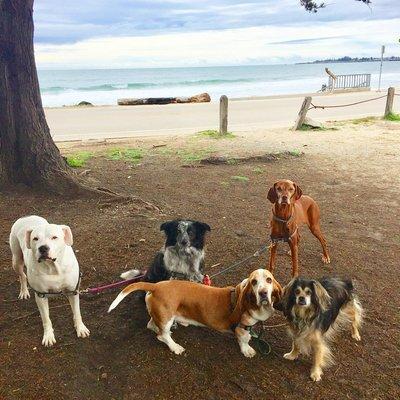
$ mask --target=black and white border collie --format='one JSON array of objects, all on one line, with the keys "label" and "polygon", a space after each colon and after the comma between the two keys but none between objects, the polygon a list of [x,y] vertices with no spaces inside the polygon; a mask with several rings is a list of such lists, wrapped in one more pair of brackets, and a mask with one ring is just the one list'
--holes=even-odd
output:
[{"label": "black and white border collie", "polygon": [[310,376],[313,381],[320,381],[322,373],[322,369],[333,361],[329,344],[338,330],[343,327],[345,323],[351,325],[351,337],[357,341],[361,340],[359,330],[362,322],[363,310],[357,297],[354,293],[353,284],[351,280],[330,277],[317,280],[298,278],[293,279],[284,289],[283,297],[279,307],[284,312],[289,324],[289,333],[292,339],[292,348],[290,352],[285,354],[284,358],[295,361],[301,353],[306,354],[312,353],[313,363]]},{"label": "black and white border collie", "polygon": [[[206,235],[211,229],[209,225],[205,223],[197,221],[176,219],[164,223],[160,226],[160,230],[165,232],[166,237],[166,241],[163,247],[156,255],[150,267],[144,272],[145,276],[143,280],[149,282],[155,283],[163,280],[176,279],[187,280],[197,282],[203,282],[204,276],[205,239]],[[122,279],[131,279],[143,273],[143,271],[134,269],[121,274]]]}]

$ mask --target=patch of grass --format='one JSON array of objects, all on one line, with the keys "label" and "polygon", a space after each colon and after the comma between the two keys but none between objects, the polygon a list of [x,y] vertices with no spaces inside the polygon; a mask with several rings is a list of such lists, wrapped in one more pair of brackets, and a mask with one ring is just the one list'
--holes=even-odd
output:
[{"label": "patch of grass", "polygon": [[216,139],[232,139],[236,137],[232,132],[226,132],[228,133],[224,135],[220,135],[218,130],[205,130],[203,131],[201,131],[196,134],[197,137],[201,136]]},{"label": "patch of grass", "polygon": [[400,122],[400,114],[393,113],[389,113],[386,117],[384,117],[385,120],[390,121],[396,122]]},{"label": "patch of grass", "polygon": [[227,160],[227,164],[230,165],[236,165],[240,162],[236,159],[234,158],[230,158]]},{"label": "patch of grass", "polygon": [[190,163],[195,163],[200,161],[205,158],[209,157],[212,151],[211,149],[183,149],[177,151],[176,154],[180,157],[183,162]]},{"label": "patch of grass", "polygon": [[67,163],[70,167],[74,168],[78,168],[83,167],[88,160],[93,157],[93,153],[88,151],[83,151],[81,152],[75,153],[70,155],[66,157]]},{"label": "patch of grass", "polygon": [[355,125],[364,124],[372,123],[376,121],[377,119],[377,117],[376,117],[370,116],[372,117],[367,117],[356,119],[351,120],[350,122]]},{"label": "patch of grass", "polygon": [[139,163],[141,159],[142,159],[144,154],[143,150],[138,148],[134,148],[122,149],[117,148],[115,149],[110,149],[107,153],[107,157],[112,160],[121,160],[125,161],[130,162],[133,164],[135,164]]},{"label": "patch of grass", "polygon": [[226,187],[230,186],[230,183],[225,181],[222,181],[221,184],[222,186]]},{"label": "patch of grass", "polygon": [[261,168],[259,167],[257,167],[253,169],[253,172],[257,174],[261,174],[265,171]]},{"label": "patch of grass", "polygon": [[242,182],[248,182],[249,180],[249,178],[245,176],[232,176],[231,179],[234,180]]},{"label": "patch of grass", "polygon": [[297,149],[288,151],[288,154],[295,157],[298,157],[302,156],[303,152],[299,150],[295,150]]},{"label": "patch of grass", "polygon": [[315,127],[307,124],[303,124],[299,129],[301,131],[334,131],[339,129],[335,127],[323,127],[325,126],[319,127]]}]

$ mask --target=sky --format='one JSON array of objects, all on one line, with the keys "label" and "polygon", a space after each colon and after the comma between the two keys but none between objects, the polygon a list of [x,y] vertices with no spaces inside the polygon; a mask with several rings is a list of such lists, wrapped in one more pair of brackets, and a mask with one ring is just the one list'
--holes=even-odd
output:
[{"label": "sky", "polygon": [[345,56],[380,56],[380,45],[386,44],[386,55],[400,55],[400,0],[373,0],[370,7],[353,0],[325,0],[326,7],[315,14],[306,12],[300,5],[298,0],[255,0],[247,2],[240,0],[36,0],[34,4],[35,40],[36,60],[39,68],[123,68],[146,67],[170,67],[273,64],[290,63]]}]

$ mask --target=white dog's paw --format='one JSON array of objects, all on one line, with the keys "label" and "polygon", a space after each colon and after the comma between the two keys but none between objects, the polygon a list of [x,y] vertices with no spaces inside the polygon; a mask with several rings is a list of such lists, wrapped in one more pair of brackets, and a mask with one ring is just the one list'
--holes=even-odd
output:
[{"label": "white dog's paw", "polygon": [[51,328],[51,330],[45,331],[43,335],[42,344],[43,345],[47,347],[49,347],[53,346],[56,342],[55,335],[54,337],[54,332]]},{"label": "white dog's paw", "polygon": [[283,356],[285,359],[290,360],[296,360],[298,358],[298,354],[294,354],[291,352],[287,353],[286,352]]},{"label": "white dog's paw", "polygon": [[30,298],[30,294],[28,289],[26,288],[21,288],[18,298],[18,299],[23,300]]},{"label": "white dog's paw", "polygon": [[89,329],[83,324],[83,322],[77,326],[76,329],[77,336],[81,338],[85,338],[89,337],[90,333]]},{"label": "white dog's paw", "polygon": [[352,333],[352,338],[357,341],[361,341],[361,337],[359,333],[360,332],[356,332]]},{"label": "white dog's paw", "polygon": [[311,372],[310,376],[313,381],[316,382],[320,381],[321,380],[322,372],[320,369],[313,369]]},{"label": "white dog's paw", "polygon": [[186,349],[178,344],[174,344],[176,345],[170,347],[171,351],[176,354],[178,355],[182,354],[185,350]]},{"label": "white dog's paw", "polygon": [[256,355],[256,351],[250,346],[246,346],[248,347],[244,348],[241,350],[243,355],[246,357],[251,358],[255,356]]}]

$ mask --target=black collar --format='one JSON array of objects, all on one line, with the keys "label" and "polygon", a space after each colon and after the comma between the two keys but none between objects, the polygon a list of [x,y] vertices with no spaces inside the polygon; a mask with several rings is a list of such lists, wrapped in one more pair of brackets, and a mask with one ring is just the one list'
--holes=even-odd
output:
[{"label": "black collar", "polygon": [[80,294],[79,293],[79,288],[81,280],[82,274],[82,272],[79,272],[79,276],[77,284],[74,290],[72,291],[49,292],[40,292],[35,289],[28,283],[29,287],[33,290],[32,291],[36,293],[38,297],[43,298],[51,296],[58,296],[63,295],[67,296]]}]

